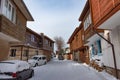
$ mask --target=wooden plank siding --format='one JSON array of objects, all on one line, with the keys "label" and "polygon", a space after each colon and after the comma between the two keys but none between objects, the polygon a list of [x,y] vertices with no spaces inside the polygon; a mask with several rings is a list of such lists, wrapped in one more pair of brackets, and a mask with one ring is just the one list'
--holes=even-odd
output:
[{"label": "wooden plank siding", "polygon": [[90,0],[91,8],[92,12],[92,16],[93,22],[94,27],[97,27],[106,20],[110,17],[116,12],[119,10],[120,10],[120,0]]},{"label": "wooden plank siding", "polygon": [[83,62],[84,64],[84,62],[88,64],[89,62],[89,54],[87,50],[89,48],[86,46],[84,46],[84,28],[82,24],[80,24],[80,26],[75,29],[68,41],[68,42],[70,45],[70,51],[73,55],[73,60],[80,62]]},{"label": "wooden plank siding", "polygon": [[19,10],[19,8],[14,2],[10,0],[10,1],[12,4],[13,5],[14,5],[16,12],[16,13],[15,17],[16,15],[15,19],[16,17],[15,21],[16,19],[15,23],[14,23],[5,16],[4,15],[0,15],[0,32],[1,32],[9,36],[11,36],[16,39],[24,43],[25,39],[26,24],[27,20],[23,13]]},{"label": "wooden plank siding", "polygon": [[[24,24],[23,26],[16,25],[10,21],[5,17],[1,15],[0,18],[1,16],[1,22],[0,20],[1,24],[1,32],[5,34],[13,37],[23,42],[24,42],[25,38],[24,34],[25,35],[26,28]],[[27,21],[23,22],[26,23],[26,22]],[[23,19],[23,21],[24,21],[24,20]]]},{"label": "wooden plank siding", "polygon": [[[35,32],[28,28],[26,30],[26,36],[25,34],[26,38],[25,43],[35,47],[36,48],[40,46],[39,43],[39,42],[41,38],[41,36]],[[33,36],[34,40],[34,41],[31,40],[31,36]]]},{"label": "wooden plank siding", "polygon": [[72,33],[75,34],[71,36],[73,37],[70,38],[72,38],[70,42],[68,40],[68,43],[70,43],[70,50],[72,51],[77,49],[83,46],[82,34],[83,35],[84,34],[83,31],[83,27],[82,29],[78,28],[76,28],[76,30]]},{"label": "wooden plank siding", "polygon": [[95,34],[94,33],[92,30],[92,27],[88,27],[86,31],[85,29],[85,42],[87,42],[87,38],[88,39]]}]

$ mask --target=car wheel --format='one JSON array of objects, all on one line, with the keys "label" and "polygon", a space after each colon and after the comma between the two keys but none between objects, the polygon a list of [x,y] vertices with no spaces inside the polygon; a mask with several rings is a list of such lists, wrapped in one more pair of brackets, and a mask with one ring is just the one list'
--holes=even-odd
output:
[{"label": "car wheel", "polygon": [[18,79],[16,80],[22,80],[22,77],[18,77]]},{"label": "car wheel", "polygon": [[31,79],[34,75],[34,71],[32,71],[30,77]]},{"label": "car wheel", "polygon": [[36,62],[35,67],[39,65],[37,64]]}]

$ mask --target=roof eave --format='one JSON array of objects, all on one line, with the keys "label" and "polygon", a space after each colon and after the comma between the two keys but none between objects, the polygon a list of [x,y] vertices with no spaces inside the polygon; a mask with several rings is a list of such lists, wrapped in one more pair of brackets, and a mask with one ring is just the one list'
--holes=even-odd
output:
[{"label": "roof eave", "polygon": [[28,21],[34,21],[34,20],[28,9],[25,4],[23,0],[13,0],[14,2],[23,14]]},{"label": "roof eave", "polygon": [[89,8],[89,0],[87,0],[87,1],[81,14],[78,20],[81,21],[82,21],[87,12]]}]

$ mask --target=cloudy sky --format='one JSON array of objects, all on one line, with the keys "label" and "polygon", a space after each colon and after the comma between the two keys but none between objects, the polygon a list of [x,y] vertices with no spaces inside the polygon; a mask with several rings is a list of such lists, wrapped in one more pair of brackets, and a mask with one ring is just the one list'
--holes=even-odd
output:
[{"label": "cloudy sky", "polygon": [[27,27],[28,27],[34,31],[36,31],[38,33],[43,33],[49,37],[53,39],[54,39],[55,36],[62,36],[66,43],[67,42],[72,33],[77,26],[79,26],[79,22],[78,19],[80,15],[81,11],[82,11],[85,4],[86,0],[24,0],[24,1],[28,8],[35,21],[33,22],[28,22]]}]

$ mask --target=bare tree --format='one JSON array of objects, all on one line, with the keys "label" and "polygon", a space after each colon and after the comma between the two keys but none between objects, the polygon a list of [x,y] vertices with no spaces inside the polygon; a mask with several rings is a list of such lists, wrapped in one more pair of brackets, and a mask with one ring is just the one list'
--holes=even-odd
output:
[{"label": "bare tree", "polygon": [[62,51],[65,45],[64,39],[61,37],[56,36],[55,38],[54,36],[56,47],[57,47],[57,51],[60,52]]}]

